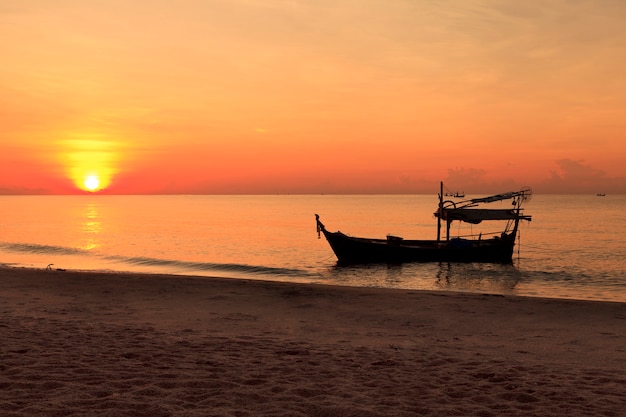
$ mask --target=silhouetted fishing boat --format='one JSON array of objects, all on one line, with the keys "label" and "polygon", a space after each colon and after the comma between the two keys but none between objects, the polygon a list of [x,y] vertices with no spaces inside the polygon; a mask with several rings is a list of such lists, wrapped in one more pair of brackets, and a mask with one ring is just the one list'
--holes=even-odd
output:
[{"label": "silhouetted fishing boat", "polygon": [[[531,221],[531,216],[523,214],[522,206],[532,195],[530,188],[479,198],[474,198],[459,202],[443,200],[443,182],[440,186],[438,210],[434,214],[437,219],[437,240],[409,240],[389,234],[386,239],[378,239],[353,237],[340,232],[329,232],[316,214],[318,238],[322,232],[338,259],[338,264],[381,263],[430,262],[472,262],[495,263],[511,263],[520,220]],[[455,221],[478,224],[484,221],[505,221],[503,228],[496,233],[485,234],[481,233],[460,237],[450,237],[450,225]],[[512,208],[502,209],[483,208],[485,204],[512,199]],[[445,238],[441,235],[442,223],[445,223]]]}]

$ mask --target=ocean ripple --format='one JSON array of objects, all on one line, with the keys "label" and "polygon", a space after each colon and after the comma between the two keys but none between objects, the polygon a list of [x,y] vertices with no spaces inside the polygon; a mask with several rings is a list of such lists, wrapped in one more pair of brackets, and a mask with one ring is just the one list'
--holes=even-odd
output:
[{"label": "ocean ripple", "polygon": [[0,248],[4,249],[8,251],[36,254],[68,255],[82,255],[90,253],[89,251],[82,249],[67,247],[50,245],[46,245],[27,243],[0,243]]},{"label": "ocean ripple", "polygon": [[173,260],[144,257],[109,256],[104,259],[121,262],[133,265],[147,267],[174,267],[181,268],[192,271],[215,271],[234,272],[255,275],[282,276],[310,276],[311,273],[300,269],[280,268],[265,266],[226,263],[196,262],[177,260]]}]

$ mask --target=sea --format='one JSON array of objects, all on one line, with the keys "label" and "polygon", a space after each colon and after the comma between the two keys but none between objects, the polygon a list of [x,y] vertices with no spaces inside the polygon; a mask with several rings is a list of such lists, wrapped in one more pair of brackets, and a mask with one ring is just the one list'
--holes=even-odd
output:
[{"label": "sea", "polygon": [[[383,238],[389,234],[410,239],[436,239],[438,195],[124,195],[80,195],[76,196],[0,196],[0,265],[59,270],[125,272],[221,277],[335,285],[481,293],[485,294],[626,302],[626,195],[534,195],[525,205],[524,213],[532,216],[532,222],[522,222],[512,264],[413,263],[393,265],[338,266],[334,255],[324,238],[317,237],[315,213],[331,232],[338,230],[354,236]],[[480,225],[455,225],[450,233],[461,235],[477,231]],[[498,202],[495,209],[510,202]]]}]

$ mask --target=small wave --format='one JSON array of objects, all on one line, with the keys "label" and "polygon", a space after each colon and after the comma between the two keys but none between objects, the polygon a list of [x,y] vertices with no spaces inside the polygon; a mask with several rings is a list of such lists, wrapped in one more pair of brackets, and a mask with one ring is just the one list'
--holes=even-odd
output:
[{"label": "small wave", "polygon": [[90,252],[82,249],[68,247],[49,245],[45,245],[26,243],[0,243],[0,247],[8,251],[29,253],[38,254],[70,255],[82,255]]},{"label": "small wave", "polygon": [[109,256],[106,259],[139,266],[154,267],[172,267],[195,271],[214,271],[235,272],[256,275],[291,276],[307,276],[312,275],[308,272],[300,269],[281,268],[240,264],[224,263],[196,262],[175,260],[159,259],[147,257],[135,257]]}]

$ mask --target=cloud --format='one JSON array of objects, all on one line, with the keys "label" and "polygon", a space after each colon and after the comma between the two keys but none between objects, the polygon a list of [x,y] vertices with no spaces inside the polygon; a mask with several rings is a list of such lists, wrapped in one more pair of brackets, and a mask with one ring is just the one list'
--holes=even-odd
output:
[{"label": "cloud", "polygon": [[462,184],[483,183],[486,171],[482,169],[470,168],[457,168],[453,169],[448,169],[448,175],[445,181],[453,184]]},{"label": "cloud", "polygon": [[551,177],[538,185],[537,190],[544,193],[594,193],[601,192],[622,193],[626,192],[626,178],[610,177],[603,171],[595,168],[581,160],[574,160],[566,158],[555,161],[559,169],[558,171],[551,171]]},{"label": "cloud", "polygon": [[520,184],[512,178],[508,177],[493,179],[493,173],[481,168],[466,168],[452,168],[448,169],[448,174],[444,181],[445,192],[463,192],[471,194],[489,194],[517,190],[528,185],[526,184]]}]

